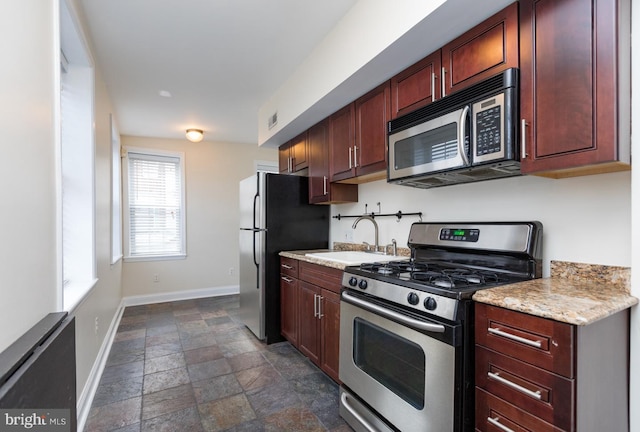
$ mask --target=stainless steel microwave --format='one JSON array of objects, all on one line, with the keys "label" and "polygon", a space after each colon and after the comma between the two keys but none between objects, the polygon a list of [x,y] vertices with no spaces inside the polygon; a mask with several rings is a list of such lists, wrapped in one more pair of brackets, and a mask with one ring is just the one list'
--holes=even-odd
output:
[{"label": "stainless steel microwave", "polygon": [[520,155],[518,141],[519,96],[518,69],[512,68],[479,83],[447,96],[440,100],[389,122],[388,135],[388,164],[387,181],[392,183],[423,188],[427,188],[520,175]]}]

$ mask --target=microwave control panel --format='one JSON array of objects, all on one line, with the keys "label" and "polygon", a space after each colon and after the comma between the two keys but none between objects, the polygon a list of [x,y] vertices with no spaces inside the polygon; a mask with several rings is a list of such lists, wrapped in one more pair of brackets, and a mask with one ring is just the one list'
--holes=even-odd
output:
[{"label": "microwave control panel", "polygon": [[472,110],[474,123],[473,140],[474,159],[476,162],[495,159],[503,156],[504,152],[504,94],[502,93],[473,104]]}]

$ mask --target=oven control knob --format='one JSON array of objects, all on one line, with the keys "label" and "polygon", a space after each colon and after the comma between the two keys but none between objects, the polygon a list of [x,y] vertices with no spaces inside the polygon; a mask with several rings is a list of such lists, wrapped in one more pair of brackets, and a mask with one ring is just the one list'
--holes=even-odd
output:
[{"label": "oven control knob", "polygon": [[424,307],[428,310],[435,310],[437,306],[437,304],[436,300],[432,297],[427,297],[424,301]]},{"label": "oven control knob", "polygon": [[414,293],[416,292],[412,292],[408,294],[407,299],[408,303],[412,305],[416,305],[418,304],[420,300],[418,294]]},{"label": "oven control knob", "polygon": [[358,287],[363,290],[367,289],[368,285],[367,281],[363,279],[364,280],[360,280],[359,284],[358,282]]},{"label": "oven control knob", "polygon": [[357,284],[357,278],[352,276],[349,280],[348,283],[350,286],[355,287]]}]

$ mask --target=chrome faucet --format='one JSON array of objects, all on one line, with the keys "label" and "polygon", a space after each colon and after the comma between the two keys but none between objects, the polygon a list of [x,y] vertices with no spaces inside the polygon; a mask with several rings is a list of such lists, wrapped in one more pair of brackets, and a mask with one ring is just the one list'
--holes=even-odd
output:
[{"label": "chrome faucet", "polygon": [[354,222],[352,226],[353,229],[355,229],[358,223],[362,220],[369,220],[373,223],[375,231],[374,246],[374,252],[378,252],[379,248],[378,226],[376,222],[373,218],[373,217],[365,215],[366,216],[361,216],[357,218]]}]

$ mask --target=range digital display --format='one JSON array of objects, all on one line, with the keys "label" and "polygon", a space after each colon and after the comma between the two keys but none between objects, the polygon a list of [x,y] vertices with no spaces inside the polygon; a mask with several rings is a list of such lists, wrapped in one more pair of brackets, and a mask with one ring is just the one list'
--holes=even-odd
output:
[{"label": "range digital display", "polygon": [[452,241],[473,242],[477,242],[479,237],[480,231],[479,229],[473,229],[451,228],[443,228],[440,232],[439,240],[444,240]]}]

